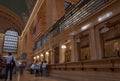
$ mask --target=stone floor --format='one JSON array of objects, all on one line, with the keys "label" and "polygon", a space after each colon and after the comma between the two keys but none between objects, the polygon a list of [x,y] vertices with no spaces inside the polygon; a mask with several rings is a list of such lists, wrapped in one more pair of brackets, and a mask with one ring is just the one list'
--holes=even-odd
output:
[{"label": "stone floor", "polygon": [[[13,76],[13,80],[11,81],[65,81],[67,80],[62,80],[50,77],[45,77],[47,78],[39,76],[37,77],[33,74],[31,74],[27,71],[25,71],[23,75],[21,75],[18,73],[19,74],[14,74]],[[4,81],[4,79],[0,79],[0,81]],[[8,79],[7,81],[9,81]]]}]

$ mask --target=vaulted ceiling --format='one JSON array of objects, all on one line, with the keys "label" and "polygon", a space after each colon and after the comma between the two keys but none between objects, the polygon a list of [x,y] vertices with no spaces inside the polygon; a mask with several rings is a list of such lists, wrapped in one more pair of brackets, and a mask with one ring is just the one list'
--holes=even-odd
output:
[{"label": "vaulted ceiling", "polygon": [[[32,12],[33,6],[34,8],[35,2],[38,0],[0,0],[0,33],[6,33],[4,32],[8,29],[16,30],[19,34],[19,36],[22,32],[26,24],[31,12]],[[72,3],[73,4],[75,4],[79,1],[81,0],[65,0]],[[43,10],[42,12],[44,12]]]},{"label": "vaulted ceiling", "polygon": [[19,34],[19,35],[21,34],[23,29],[24,29],[25,25],[26,24],[32,10],[36,1],[37,0],[0,0],[0,33],[3,33],[8,29],[16,30]]}]

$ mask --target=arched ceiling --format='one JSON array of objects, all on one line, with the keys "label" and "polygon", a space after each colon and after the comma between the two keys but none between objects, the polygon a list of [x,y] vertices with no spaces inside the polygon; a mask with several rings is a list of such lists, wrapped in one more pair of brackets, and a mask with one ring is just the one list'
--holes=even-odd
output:
[{"label": "arched ceiling", "polygon": [[4,7],[5,6],[0,6],[0,33],[4,33],[7,29],[12,29],[18,31],[19,35],[24,28],[24,26],[21,19],[18,17],[20,16],[18,16],[10,10]]},{"label": "arched ceiling", "polygon": [[[16,30],[19,34],[19,36],[22,32],[26,24],[31,12],[32,12],[33,6],[34,8],[35,2],[38,0],[0,0],[0,33],[3,33],[8,29]],[[65,0],[72,3],[73,4],[75,4],[79,1],[81,0]],[[45,12],[43,11],[40,13]],[[43,16],[42,14],[41,18]],[[46,13],[42,13],[44,14]]]},{"label": "arched ceiling", "polygon": [[8,29],[16,30],[19,34],[19,36],[22,32],[25,26],[25,24],[26,24],[32,10],[36,1],[37,0],[0,0],[0,33],[3,33]]},{"label": "arched ceiling", "polygon": [[1,5],[9,9],[16,14],[23,20],[23,14],[26,14],[24,15],[29,16],[29,12],[26,2],[26,0],[0,0],[0,5]]}]

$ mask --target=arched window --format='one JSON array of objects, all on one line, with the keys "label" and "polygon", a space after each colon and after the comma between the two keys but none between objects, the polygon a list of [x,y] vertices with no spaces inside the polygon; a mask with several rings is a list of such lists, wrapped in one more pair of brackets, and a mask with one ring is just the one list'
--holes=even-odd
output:
[{"label": "arched window", "polygon": [[5,32],[4,43],[3,48],[3,52],[17,52],[18,42],[18,32],[12,30],[8,30]]}]

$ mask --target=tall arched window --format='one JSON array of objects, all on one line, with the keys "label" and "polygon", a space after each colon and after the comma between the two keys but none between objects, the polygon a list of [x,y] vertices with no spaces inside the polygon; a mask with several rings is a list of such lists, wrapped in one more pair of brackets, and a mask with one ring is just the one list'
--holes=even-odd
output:
[{"label": "tall arched window", "polygon": [[18,42],[18,32],[12,30],[8,30],[5,32],[4,43],[3,48],[3,52],[17,52]]}]

